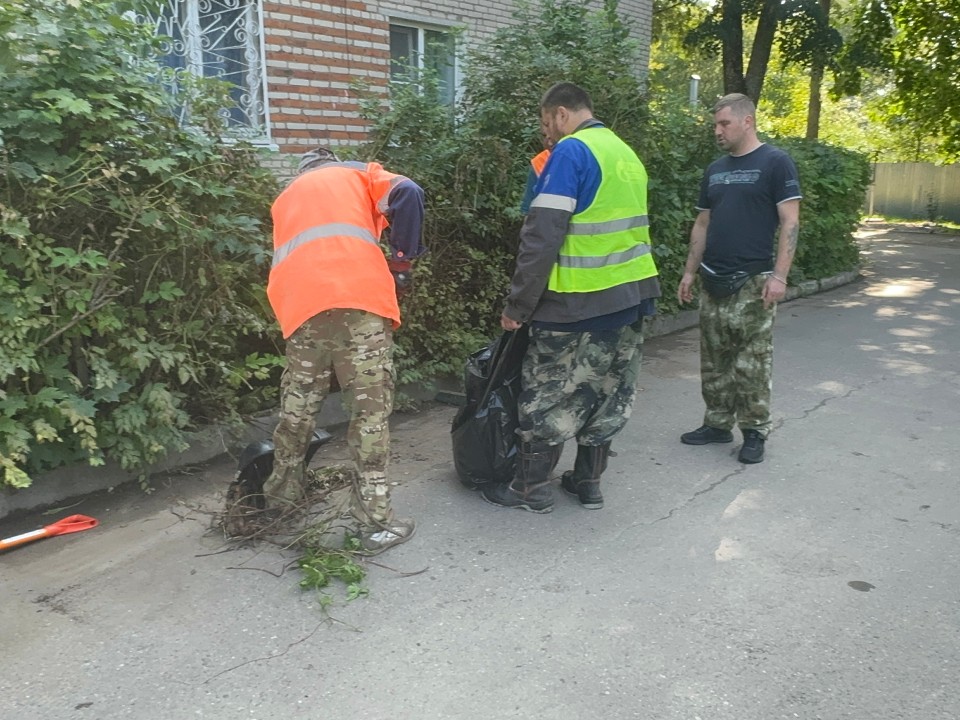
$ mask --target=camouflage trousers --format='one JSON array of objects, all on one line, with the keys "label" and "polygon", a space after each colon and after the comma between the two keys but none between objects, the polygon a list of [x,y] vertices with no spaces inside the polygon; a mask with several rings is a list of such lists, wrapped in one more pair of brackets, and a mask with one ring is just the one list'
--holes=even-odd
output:
[{"label": "camouflage trousers", "polygon": [[354,515],[365,531],[392,520],[389,486],[386,475],[389,452],[389,419],[393,403],[392,325],[390,320],[361,310],[333,309],[316,315],[295,331],[287,341],[286,356],[287,364],[281,380],[280,420],[274,434],[275,453],[274,470],[264,487],[265,496],[294,502],[305,497],[305,454],[316,424],[316,416],[330,390],[334,373],[341,389],[344,406],[350,418],[346,442],[359,472],[354,487]]},{"label": "camouflage trousers", "polygon": [[588,332],[559,332],[531,328],[529,345],[522,366],[522,391],[519,398],[519,436],[522,441],[558,445],[575,436],[580,445],[595,446],[608,442],[625,426],[632,412],[643,347],[642,317],[633,324],[619,329]]},{"label": "camouflage trousers", "polygon": [[703,424],[722,429],[730,429],[737,425],[743,429],[756,429],[766,438],[771,428],[770,405],[772,383],[773,329],[777,304],[765,309],[762,300],[762,291],[768,276],[758,275],[750,279],[737,293],[723,299],[714,299],[705,292],[701,293],[700,313],[701,387],[706,409]]}]

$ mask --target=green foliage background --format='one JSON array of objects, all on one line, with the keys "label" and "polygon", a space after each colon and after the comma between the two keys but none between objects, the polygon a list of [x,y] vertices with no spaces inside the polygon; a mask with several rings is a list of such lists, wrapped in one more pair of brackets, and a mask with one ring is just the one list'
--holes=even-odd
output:
[{"label": "green foliage background", "polygon": [[[4,44],[0,50],[0,451],[1,484],[24,486],[41,470],[73,462],[103,463],[106,458],[138,471],[185,442],[185,432],[195,425],[229,419],[272,406],[279,377],[281,339],[264,296],[269,254],[269,206],[279,187],[251,146],[221,143],[220,111],[229,101],[224,87],[199,82],[177,98],[166,92],[149,27],[135,24],[123,10],[145,10],[141,2],[13,0],[0,7]],[[426,240],[431,252],[416,264],[416,288],[404,307],[404,324],[397,336],[397,365],[401,384],[461,373],[464,359],[496,333],[522,221],[518,208],[530,160],[541,148],[538,107],[541,92],[558,80],[575,81],[590,90],[597,115],[638,151],[649,172],[651,231],[664,291],[661,312],[672,312],[703,167],[716,155],[708,117],[670,93],[646,93],[639,82],[639,53],[612,0],[592,12],[579,0],[547,0],[536,11],[521,5],[516,22],[466,58],[464,97],[453,111],[440,104],[435,78],[393,89],[388,109],[379,94],[367,94],[364,107],[372,126],[368,143],[348,151],[411,177],[423,186],[427,195]],[[783,144],[797,159],[806,195],[796,277],[814,277],[854,266],[858,257],[849,233],[858,216],[866,165],[859,157],[823,145]],[[178,128],[174,111],[187,102],[195,126]]]},{"label": "green foliage background", "polygon": [[859,247],[851,238],[860,218],[866,189],[870,181],[870,167],[867,158],[862,154],[823,143],[794,138],[779,138],[771,141],[789,153],[797,164],[803,196],[800,219],[801,231],[794,262],[790,275],[791,282],[828,277],[855,267],[859,260]]},{"label": "green foliage background", "polygon": [[[159,67],[149,60],[157,48],[147,26],[136,24],[125,11],[144,10],[144,5],[90,0],[69,3],[15,0],[0,7],[0,22],[5,40],[0,59],[0,468],[0,484],[25,487],[36,472],[78,460],[100,465],[107,457],[130,469],[141,469],[171,449],[184,447],[184,431],[194,424],[235,414],[243,408],[234,395],[249,379],[276,366],[273,325],[262,300],[268,209],[278,185],[250,146],[220,144],[218,112],[226,100],[221,86],[194,87],[189,96],[174,98],[164,91]],[[180,129],[172,117],[175,104],[189,101],[197,129]]]},{"label": "green foliage background", "polygon": [[[838,95],[859,95],[869,91],[870,81],[878,76],[888,81],[879,100],[877,118],[897,134],[912,135],[942,160],[954,162],[960,157],[960,74],[956,73],[960,59],[960,15],[956,1],[936,2],[929,0],[861,0],[852,4],[849,11],[850,33],[840,58],[834,91]],[[919,146],[913,154],[922,155],[925,151]]]}]

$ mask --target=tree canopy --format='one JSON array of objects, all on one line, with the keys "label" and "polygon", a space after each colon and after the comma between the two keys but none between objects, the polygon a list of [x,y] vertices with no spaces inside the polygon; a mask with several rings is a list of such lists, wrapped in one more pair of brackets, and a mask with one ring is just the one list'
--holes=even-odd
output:
[{"label": "tree canopy", "polygon": [[[809,66],[817,59],[831,56],[839,50],[842,41],[839,33],[829,25],[827,15],[818,0],[721,0],[689,34],[686,41],[721,55],[725,93],[740,92],[759,103],[774,44],[778,46],[785,61]],[[753,32],[748,63],[745,70],[745,40],[751,27]]]},{"label": "tree canopy", "polygon": [[866,70],[889,74],[895,91],[889,94],[888,115],[892,123],[908,121],[927,134],[944,137],[944,149],[954,157],[960,156],[960,48],[960,0],[866,0],[856,10],[853,34],[841,57],[841,68],[836,89],[837,94],[860,94]]}]

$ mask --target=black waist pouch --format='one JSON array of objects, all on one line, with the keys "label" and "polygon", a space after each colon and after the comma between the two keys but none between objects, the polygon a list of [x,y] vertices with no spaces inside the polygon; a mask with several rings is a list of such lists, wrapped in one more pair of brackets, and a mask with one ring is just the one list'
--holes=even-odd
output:
[{"label": "black waist pouch", "polygon": [[702,285],[705,291],[714,299],[721,299],[737,293],[750,278],[758,274],[770,271],[772,267],[772,263],[764,261],[750,264],[732,273],[718,274],[701,264],[699,271]]}]

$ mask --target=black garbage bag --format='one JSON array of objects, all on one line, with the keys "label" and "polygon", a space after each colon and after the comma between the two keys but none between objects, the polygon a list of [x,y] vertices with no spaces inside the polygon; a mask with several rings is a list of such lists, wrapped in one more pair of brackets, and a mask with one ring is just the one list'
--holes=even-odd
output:
[{"label": "black garbage bag", "polygon": [[466,405],[455,415],[451,430],[455,468],[463,484],[473,490],[489,482],[506,482],[513,478],[517,455],[518,399],[520,393],[522,361],[528,345],[528,329],[524,326],[517,331],[505,332],[489,346],[472,354],[467,361],[464,374]]}]

